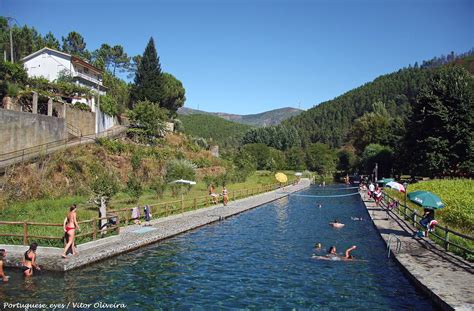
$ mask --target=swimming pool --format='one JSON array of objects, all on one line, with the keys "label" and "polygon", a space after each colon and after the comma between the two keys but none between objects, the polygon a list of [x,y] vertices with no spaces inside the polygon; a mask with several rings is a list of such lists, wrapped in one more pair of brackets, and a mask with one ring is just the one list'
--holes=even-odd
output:
[{"label": "swimming pool", "polygon": [[[237,308],[261,309],[266,308],[292,308],[335,309],[352,308],[378,310],[395,310],[406,309],[429,310],[434,308],[429,299],[415,289],[394,261],[387,259],[385,245],[374,228],[358,195],[334,198],[319,198],[292,195],[226,220],[90,266],[63,274],[42,272],[26,282],[17,271],[8,271],[12,278],[8,284],[0,284],[0,301],[30,303],[63,303],[72,302],[93,303],[100,302],[109,304],[118,303],[126,304],[129,309],[141,309],[174,308],[178,309]],[[358,246],[354,254],[360,261],[329,261],[313,259],[313,245],[320,241],[325,249],[334,244],[340,252],[354,244]],[[344,187],[325,188],[313,187],[300,194],[309,195],[336,195],[349,193],[354,190],[340,190]],[[341,229],[333,229],[327,224],[336,218],[347,225]],[[363,221],[353,221],[350,217],[362,217]]]}]

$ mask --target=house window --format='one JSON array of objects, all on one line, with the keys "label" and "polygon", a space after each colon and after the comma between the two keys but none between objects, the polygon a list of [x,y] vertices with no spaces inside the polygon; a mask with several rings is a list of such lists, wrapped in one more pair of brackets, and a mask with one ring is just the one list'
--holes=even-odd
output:
[{"label": "house window", "polygon": [[84,68],[84,73],[88,74],[87,73],[89,72],[88,68]]}]

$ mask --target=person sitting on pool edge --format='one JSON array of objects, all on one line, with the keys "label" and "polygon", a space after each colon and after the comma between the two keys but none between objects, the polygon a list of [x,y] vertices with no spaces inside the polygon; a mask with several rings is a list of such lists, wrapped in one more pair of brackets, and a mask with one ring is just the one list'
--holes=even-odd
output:
[{"label": "person sitting on pool edge", "polygon": [[341,223],[336,219],[333,222],[329,223],[329,224],[335,228],[341,228],[345,226],[345,224]]}]

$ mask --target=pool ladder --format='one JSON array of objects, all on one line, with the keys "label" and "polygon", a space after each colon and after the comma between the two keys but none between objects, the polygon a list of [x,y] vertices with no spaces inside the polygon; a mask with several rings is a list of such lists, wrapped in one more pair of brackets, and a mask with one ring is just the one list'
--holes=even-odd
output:
[{"label": "pool ladder", "polygon": [[399,237],[398,238],[395,234],[391,233],[387,242],[387,258],[390,258],[391,248],[391,243],[393,238],[395,239],[397,243],[396,244],[396,253],[399,253],[401,249],[401,245],[402,243]]}]

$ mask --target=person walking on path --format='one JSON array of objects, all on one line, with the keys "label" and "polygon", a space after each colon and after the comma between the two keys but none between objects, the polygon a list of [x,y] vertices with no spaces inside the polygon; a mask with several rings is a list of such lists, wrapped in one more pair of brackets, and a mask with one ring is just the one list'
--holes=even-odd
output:
[{"label": "person walking on path", "polygon": [[223,187],[222,194],[223,198],[223,202],[224,206],[226,206],[228,202],[228,191],[224,185]]},{"label": "person walking on path", "polygon": [[35,269],[39,271],[41,270],[39,266],[36,263],[36,257],[37,243],[32,243],[29,248],[24,254],[23,266],[22,267],[25,276],[28,277],[33,275],[33,269]]},{"label": "person walking on path", "polygon": [[[77,207],[74,203],[70,208],[70,210],[67,216],[67,221],[65,227],[66,232],[68,235],[68,239],[67,244],[66,244],[62,255],[60,256],[63,258],[67,258],[66,251],[74,244],[75,236],[75,229],[80,230],[80,228],[77,222],[76,209]],[[76,250],[73,247],[73,255],[77,254]]]}]

